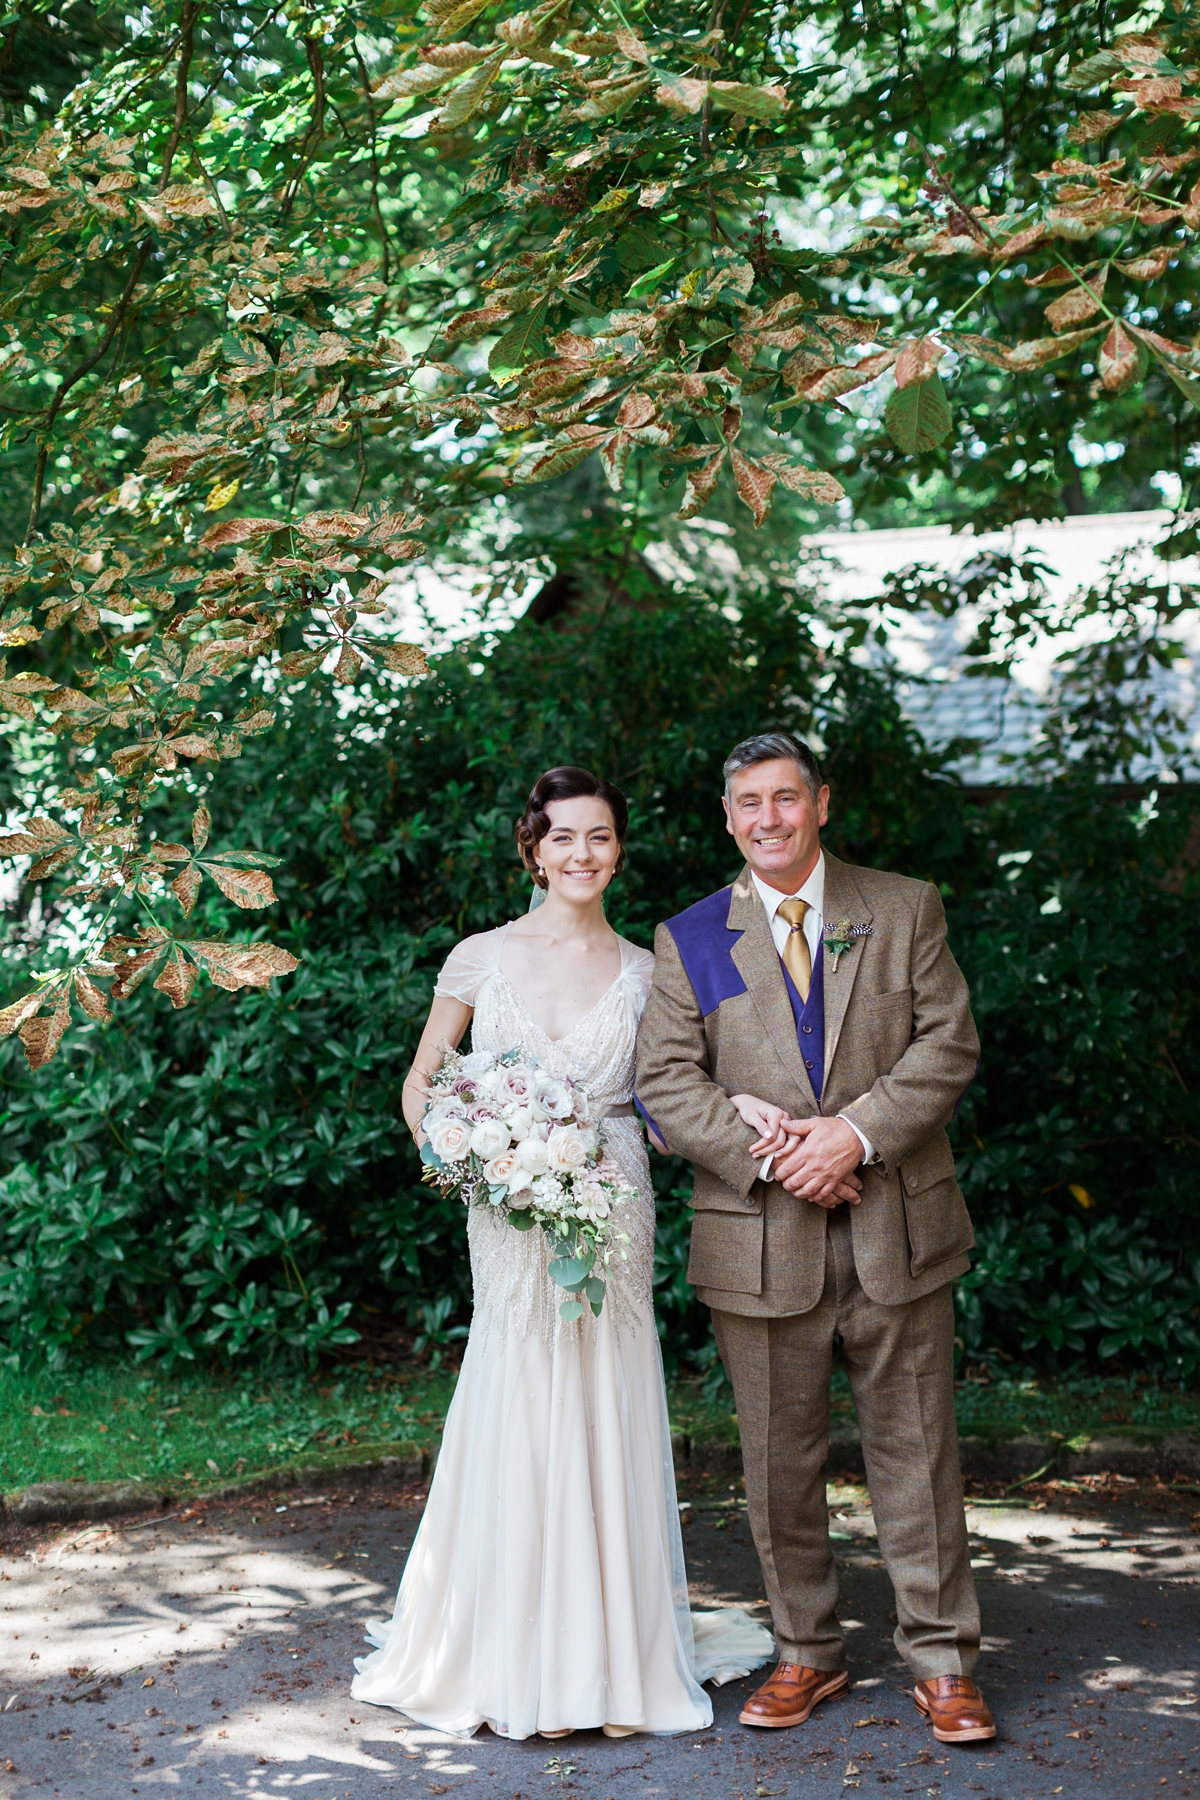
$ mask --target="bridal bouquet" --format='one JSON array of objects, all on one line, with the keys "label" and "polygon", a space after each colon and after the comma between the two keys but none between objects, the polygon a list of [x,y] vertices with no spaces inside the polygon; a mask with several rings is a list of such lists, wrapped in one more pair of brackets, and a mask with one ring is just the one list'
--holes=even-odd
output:
[{"label": "bridal bouquet", "polygon": [[447,1051],[433,1079],[422,1124],[428,1140],[422,1147],[423,1179],[470,1204],[504,1208],[509,1224],[524,1231],[540,1225],[551,1244],[549,1275],[570,1297],[558,1308],[565,1321],[582,1317],[585,1300],[599,1317],[607,1289],[602,1272],[628,1236],[616,1227],[612,1212],[634,1194],[628,1186],[601,1172],[599,1134],[587,1090],[568,1077],[554,1077],[515,1049],[503,1053]]}]

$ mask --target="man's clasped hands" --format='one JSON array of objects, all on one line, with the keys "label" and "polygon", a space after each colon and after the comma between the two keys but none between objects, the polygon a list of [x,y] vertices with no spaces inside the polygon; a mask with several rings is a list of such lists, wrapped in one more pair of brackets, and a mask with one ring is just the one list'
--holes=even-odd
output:
[{"label": "man's clasped hands", "polygon": [[742,1093],[729,1098],[744,1122],[759,1133],[758,1140],[749,1146],[749,1155],[757,1160],[774,1156],[773,1177],[789,1191],[830,1210],[845,1201],[856,1206],[861,1200],[861,1181],[855,1172],[863,1157],[862,1141],[846,1120],[839,1117],[791,1118],[783,1108]]}]

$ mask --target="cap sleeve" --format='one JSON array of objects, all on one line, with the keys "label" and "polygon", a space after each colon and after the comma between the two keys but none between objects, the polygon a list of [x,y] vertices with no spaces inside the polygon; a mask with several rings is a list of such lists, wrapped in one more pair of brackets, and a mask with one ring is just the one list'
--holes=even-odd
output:
[{"label": "cap sleeve", "polygon": [[451,951],[439,973],[434,989],[434,996],[454,999],[474,1008],[481,988],[498,970],[501,945],[505,928],[465,938]]},{"label": "cap sleeve", "polygon": [[655,960],[653,954],[621,939],[622,974],[637,995],[637,1010],[639,1018],[649,996],[653,979]]}]

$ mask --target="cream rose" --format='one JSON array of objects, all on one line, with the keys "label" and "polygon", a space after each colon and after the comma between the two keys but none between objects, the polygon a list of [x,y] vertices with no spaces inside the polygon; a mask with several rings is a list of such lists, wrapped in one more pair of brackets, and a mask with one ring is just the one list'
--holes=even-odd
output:
[{"label": "cream rose", "polygon": [[456,1162],[464,1159],[470,1150],[472,1131],[465,1119],[454,1116],[444,1116],[435,1123],[428,1133],[429,1141],[435,1155],[445,1162]]},{"label": "cream rose", "polygon": [[494,1053],[480,1050],[472,1052],[461,1058],[459,1066],[462,1074],[471,1077],[477,1077],[494,1068],[496,1059]]},{"label": "cream rose", "polygon": [[555,1126],[550,1135],[547,1146],[547,1165],[550,1171],[558,1173],[571,1173],[582,1169],[587,1161],[588,1147],[583,1136],[575,1125]]},{"label": "cream rose", "polygon": [[470,1135],[470,1150],[485,1162],[507,1150],[510,1142],[508,1127],[500,1120],[486,1117],[474,1125]]},{"label": "cream rose", "polygon": [[529,1107],[505,1107],[503,1117],[513,1140],[519,1143],[529,1136],[535,1124]]},{"label": "cream rose", "polygon": [[518,1168],[515,1150],[507,1149],[486,1162],[483,1171],[484,1179],[492,1186],[510,1187]]}]

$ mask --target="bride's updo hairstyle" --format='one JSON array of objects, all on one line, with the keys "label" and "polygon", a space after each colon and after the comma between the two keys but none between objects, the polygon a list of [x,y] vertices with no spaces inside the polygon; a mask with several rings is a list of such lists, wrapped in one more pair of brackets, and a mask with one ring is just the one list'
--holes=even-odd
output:
[{"label": "bride's updo hairstyle", "polygon": [[628,830],[629,810],[625,795],[614,785],[597,777],[582,767],[567,765],[548,770],[539,777],[530,792],[525,811],[515,824],[515,834],[522,863],[538,887],[544,890],[548,888],[548,879],[537,868],[537,846],[552,827],[547,808],[555,802],[582,797],[597,798],[606,804],[612,814],[616,836],[621,847],[614,871],[619,876],[625,864],[624,841]]}]

